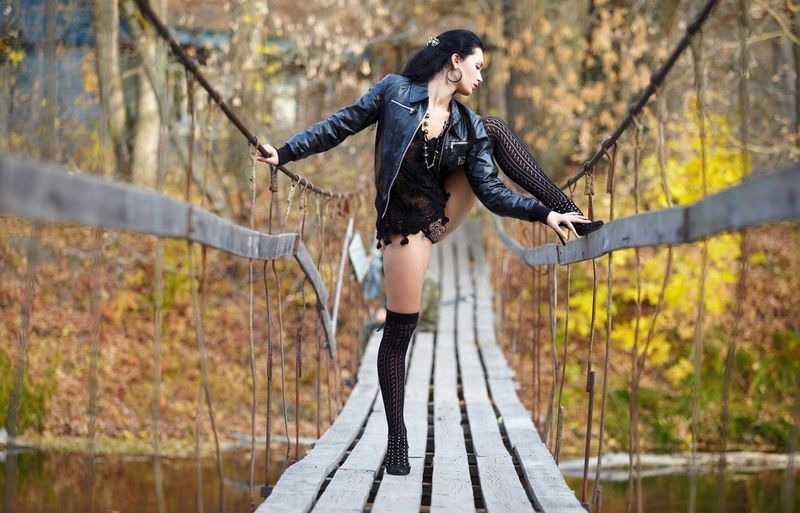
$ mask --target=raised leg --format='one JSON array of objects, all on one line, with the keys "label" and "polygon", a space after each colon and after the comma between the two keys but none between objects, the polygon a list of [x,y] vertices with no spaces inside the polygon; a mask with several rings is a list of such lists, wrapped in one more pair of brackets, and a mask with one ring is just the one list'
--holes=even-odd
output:
[{"label": "raised leg", "polygon": [[[561,213],[574,212],[583,213],[572,200],[561,191],[543,171],[535,159],[522,143],[513,131],[501,118],[490,116],[482,119],[484,126],[493,146],[493,157],[506,175],[550,209]],[[602,225],[602,221],[596,221],[592,223],[575,225],[576,231],[582,236],[595,230]]]},{"label": "raised leg", "polygon": [[450,194],[445,207],[445,214],[449,220],[446,226],[445,237],[454,231],[463,221],[475,203],[476,197],[470,186],[463,167],[459,167],[452,171],[445,180],[445,190]]}]

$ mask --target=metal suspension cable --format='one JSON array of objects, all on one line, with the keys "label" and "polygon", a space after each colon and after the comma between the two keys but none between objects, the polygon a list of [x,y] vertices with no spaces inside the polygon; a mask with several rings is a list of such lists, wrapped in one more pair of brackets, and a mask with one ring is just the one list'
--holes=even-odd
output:
[{"label": "metal suspension cable", "polygon": [[[257,384],[254,327],[254,259],[248,259],[248,298],[249,302],[248,317],[249,353],[251,376],[251,437],[249,479],[249,489],[251,501],[251,509],[255,510],[254,484],[255,476],[256,428]],[[257,190],[255,150],[250,153],[250,169],[251,195],[249,225],[251,230],[255,230],[255,217]]]},{"label": "metal suspension cable", "polygon": [[[691,401],[691,455],[690,476],[689,513],[695,513],[697,495],[697,478],[698,468],[696,455],[698,446],[699,428],[698,422],[703,349],[704,342],[705,297],[708,257],[708,237],[703,237],[701,244],[701,254],[700,275],[692,353],[694,374]],[[699,131],[702,185],[703,198],[707,197],[707,160],[705,122],[703,62],[702,41],[702,36],[692,47],[694,80],[697,103],[697,119]]]},{"label": "metal suspension cable", "polygon": [[689,23],[683,36],[663,65],[651,74],[649,83],[639,98],[629,106],[628,113],[612,135],[602,141],[601,146],[589,160],[583,164],[581,171],[569,179],[560,189],[564,190],[584,176],[605,154],[617,141],[622,134],[630,125],[662,83],[677,60],[689,45],[693,36],[697,33],[708,18],[718,0],[708,0],[693,20]]},{"label": "metal suspension cable", "polygon": [[[200,71],[195,61],[186,53],[181,45],[176,41],[167,28],[152,9],[147,0],[134,0],[143,16],[152,24],[159,36],[167,42],[173,53],[185,67],[196,79],[229,119],[245,137],[252,146],[257,148],[258,152],[264,157],[268,156],[265,148],[260,144],[258,139],[233,112],[227,104]],[[309,191],[325,196],[339,198],[346,198],[361,193],[365,188],[368,182],[364,181],[357,188],[350,191],[334,191],[315,186],[309,180],[294,173],[282,166],[276,166],[279,170],[296,182],[305,182]]]},{"label": "metal suspension cable", "polygon": [[[220,446],[219,436],[208,379],[206,346],[205,341],[205,318],[207,299],[207,260],[206,245],[201,245],[200,277],[198,283],[194,261],[193,241],[187,240],[189,278],[193,309],[194,328],[198,345],[201,378],[196,417],[196,470],[198,478],[198,508],[202,510],[202,475],[200,463],[201,404],[204,400],[206,404],[213,436],[216,456],[216,464],[219,482],[219,510],[225,512],[224,477]],[[189,151],[186,173],[185,202],[190,200],[191,186],[191,179],[193,172],[193,150],[195,142],[196,116],[194,97],[194,82],[192,76],[187,73],[187,96],[188,108],[191,120],[190,129],[187,139]]]}]

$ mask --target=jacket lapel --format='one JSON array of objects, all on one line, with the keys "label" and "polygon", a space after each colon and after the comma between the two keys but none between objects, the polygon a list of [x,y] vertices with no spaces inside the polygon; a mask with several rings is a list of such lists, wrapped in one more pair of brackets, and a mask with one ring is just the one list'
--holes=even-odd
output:
[{"label": "jacket lapel", "polygon": [[[467,135],[465,128],[462,122],[462,111],[460,103],[453,98],[450,103],[451,121],[451,125],[459,140],[465,140]],[[428,98],[428,90],[427,83],[421,82],[412,82],[409,92],[409,102],[413,104],[419,102]]]}]

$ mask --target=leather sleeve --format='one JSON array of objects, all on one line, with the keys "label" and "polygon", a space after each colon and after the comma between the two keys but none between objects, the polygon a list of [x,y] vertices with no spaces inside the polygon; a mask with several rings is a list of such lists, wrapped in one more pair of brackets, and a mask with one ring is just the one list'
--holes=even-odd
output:
[{"label": "leather sleeve", "polygon": [[284,156],[290,155],[295,161],[317,153],[323,152],[336,146],[342,142],[348,137],[364,129],[378,120],[382,97],[389,85],[398,78],[397,75],[388,75],[373,85],[366,94],[365,94],[354,103],[341,109],[325,119],[318,122],[306,130],[291,137],[286,143],[290,151],[284,152]]},{"label": "leather sleeve", "polygon": [[492,159],[492,145],[481,120],[476,116],[470,116],[471,130],[475,136],[469,152],[466,165],[467,177],[473,191],[481,202],[492,212],[497,215],[516,218],[521,220],[546,222],[546,216],[549,211],[534,198],[521,195],[510,190],[498,177],[498,171]]}]

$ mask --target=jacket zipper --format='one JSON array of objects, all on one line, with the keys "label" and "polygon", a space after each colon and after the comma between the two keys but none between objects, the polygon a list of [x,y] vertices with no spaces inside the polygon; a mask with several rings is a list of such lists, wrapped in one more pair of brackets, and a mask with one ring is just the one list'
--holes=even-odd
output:
[{"label": "jacket zipper", "polygon": [[[438,156],[440,157],[437,166],[437,175],[441,174],[440,173],[441,161],[442,163],[444,152],[444,146],[446,145],[443,145],[443,149],[440,155]],[[447,135],[451,126],[449,123],[444,134],[443,133],[442,137],[446,138]],[[450,148],[452,152],[453,145],[456,141],[451,141]]]},{"label": "jacket zipper", "polygon": [[402,104],[393,99],[391,99],[391,102],[405,109],[409,110],[409,114],[412,115],[415,113],[415,109],[408,106]]},{"label": "jacket zipper", "polygon": [[[397,168],[391,181],[387,193],[386,204],[383,212],[380,218],[383,218],[388,209],[389,200],[390,200],[391,189],[399,173],[400,167],[414,137],[417,132],[422,124],[424,117],[420,119],[420,120],[416,128],[412,134],[402,155],[398,163]],[[404,107],[405,106],[393,100],[390,100],[393,102]]]},{"label": "jacket zipper", "polygon": [[467,141],[451,141],[450,144],[450,151],[453,151],[454,146],[458,144],[458,145],[462,144],[466,144],[469,142]]}]

